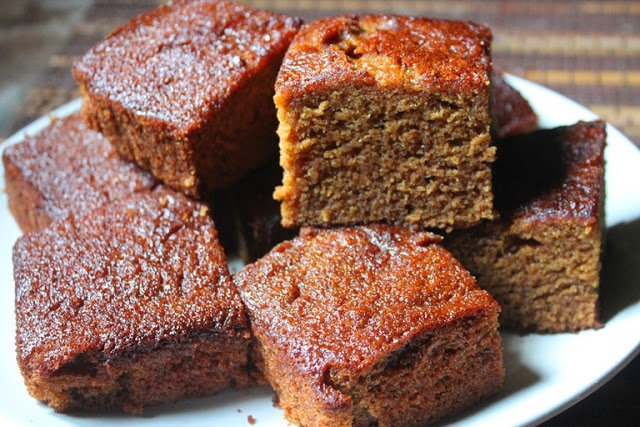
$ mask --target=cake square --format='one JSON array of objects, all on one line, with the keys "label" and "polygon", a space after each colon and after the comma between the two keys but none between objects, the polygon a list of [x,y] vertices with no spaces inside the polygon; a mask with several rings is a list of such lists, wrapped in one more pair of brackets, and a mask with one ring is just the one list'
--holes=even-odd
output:
[{"label": "cake square", "polygon": [[287,51],[276,84],[275,102],[278,110],[281,162],[284,169],[283,183],[274,196],[280,202],[284,226],[320,226],[362,224],[376,222],[444,228],[469,226],[493,215],[490,165],[494,160],[495,148],[491,146],[489,103],[491,60],[491,32],[487,27],[469,22],[386,15],[348,15],[317,20],[303,27]]},{"label": "cake square", "polygon": [[498,147],[498,156],[495,166],[496,204],[500,217],[467,230],[453,233],[442,242],[476,277],[480,286],[490,292],[502,306],[501,327],[521,331],[558,332],[600,327],[598,315],[599,276],[604,222],[604,150],[606,143],[606,131],[604,121],[578,123],[549,130],[542,130],[504,140]]},{"label": "cake square", "polygon": [[137,192],[151,191],[158,182],[147,172],[121,158],[102,135],[88,128],[77,113],[66,118],[57,119],[48,127],[34,136],[25,138],[23,142],[6,147],[2,155],[5,173],[5,183],[9,208],[22,231],[26,233],[44,228],[53,221],[63,219],[72,214],[78,215]]},{"label": "cake square", "polygon": [[230,184],[265,162],[277,149],[275,109],[273,105],[274,82],[283,55],[300,25],[299,19],[255,9],[234,2],[214,0],[175,1],[143,14],[111,33],[74,64],[73,73],[84,95],[83,116],[91,128],[103,133],[120,154],[135,162],[168,185],[191,196],[201,197],[210,191]]},{"label": "cake square", "polygon": [[248,359],[249,330],[244,308],[228,271],[226,257],[217,240],[216,229],[204,206],[164,187],[151,192],[137,193],[78,218],[73,214],[43,230],[20,237],[13,249],[14,273],[16,290],[17,360],[29,394],[59,411],[120,409],[138,413],[146,406],[175,401],[182,398],[208,395],[231,386],[242,387],[253,381]]},{"label": "cake square", "polygon": [[299,237],[278,245],[264,257],[237,273],[234,278],[250,318],[259,367],[278,394],[278,401],[289,421],[301,425],[420,425],[452,413],[500,390],[504,377],[500,337],[497,330],[499,306],[488,293],[479,289],[471,275],[440,245],[435,235],[387,225],[316,230],[303,228]]}]

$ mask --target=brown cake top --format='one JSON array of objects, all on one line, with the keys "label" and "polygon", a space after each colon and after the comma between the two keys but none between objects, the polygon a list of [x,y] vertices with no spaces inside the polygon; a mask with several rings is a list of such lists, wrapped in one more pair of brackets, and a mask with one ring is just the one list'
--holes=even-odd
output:
[{"label": "brown cake top", "polygon": [[71,213],[77,214],[116,200],[133,193],[152,189],[158,183],[151,175],[119,157],[108,141],[99,133],[89,129],[77,113],[65,118],[56,120],[47,128],[35,136],[26,138],[23,142],[6,148],[3,154],[5,164],[9,162],[18,169],[26,183],[37,192],[40,199],[40,205],[53,220],[66,218]]},{"label": "brown cake top", "polygon": [[500,307],[487,293],[479,289],[471,275],[439,244],[440,238],[430,233],[414,232],[406,228],[381,225],[319,230],[303,229],[300,236],[277,246],[265,256],[235,275],[234,279],[248,310],[254,332],[268,342],[271,347],[286,354],[300,373],[317,378],[319,393],[330,392],[322,387],[323,376],[330,370],[357,372],[367,368],[378,358],[401,347],[415,337],[439,328],[465,316],[488,310],[495,312]]},{"label": "brown cake top", "polygon": [[75,64],[73,69],[76,79],[85,86],[90,95],[108,99],[137,114],[143,121],[158,121],[185,132],[222,106],[227,98],[277,56],[283,54],[301,24],[298,19],[266,11],[256,10],[235,2],[210,0],[183,1],[173,2],[141,15],[113,32],[94,47]]},{"label": "brown cake top", "polygon": [[14,248],[14,272],[16,288],[17,342],[18,360],[21,368],[47,374],[60,368],[104,361],[120,355],[132,355],[160,346],[199,336],[246,333],[246,319],[241,301],[229,275],[225,254],[218,242],[216,229],[204,205],[191,201],[181,194],[160,188],[150,193],[137,194],[97,210],[85,216],[55,223],[41,232],[26,235],[19,239]]},{"label": "brown cake top", "polygon": [[410,89],[459,92],[488,90],[491,65],[490,47],[492,36],[489,28],[472,22],[389,15],[344,15],[321,19],[304,25],[292,43],[285,57],[276,85],[276,92],[288,98],[329,87],[336,88],[346,83],[359,86],[402,86]]},{"label": "brown cake top", "polygon": [[599,216],[604,189],[604,150],[606,143],[606,134],[605,123],[601,121],[587,122],[581,121],[573,125],[538,131],[504,140],[499,144],[494,169],[494,185],[496,189],[496,206],[502,215],[530,223],[561,220],[573,220],[595,224]]}]

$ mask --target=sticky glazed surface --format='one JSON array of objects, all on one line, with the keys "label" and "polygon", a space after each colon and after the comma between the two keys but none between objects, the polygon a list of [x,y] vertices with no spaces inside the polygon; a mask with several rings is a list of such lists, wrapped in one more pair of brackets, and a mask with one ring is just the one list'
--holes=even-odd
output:
[{"label": "sticky glazed surface", "polygon": [[492,36],[488,27],[465,21],[443,20],[392,15],[345,15],[337,17],[324,18],[304,26],[294,40],[279,75],[275,92],[294,103],[297,96],[330,86],[337,87],[347,82],[367,86],[375,84],[386,86],[432,87],[436,90],[457,93],[470,91],[483,92],[488,90],[489,82],[488,72],[491,68],[490,46]]},{"label": "sticky glazed surface", "polygon": [[[369,415],[384,420],[427,420],[423,405],[420,414],[404,414],[396,408],[385,416],[381,407],[405,404],[410,400],[407,393],[414,393],[414,398],[426,402],[433,393],[408,379],[411,368],[418,366],[438,378],[468,374],[447,371],[446,365],[435,368],[439,361],[448,359],[441,355],[433,359],[426,356],[431,342],[442,340],[439,349],[454,348],[463,340],[455,331],[462,324],[478,326],[485,341],[466,350],[467,364],[476,359],[475,351],[486,354],[487,369],[473,387],[476,398],[499,389],[503,375],[497,321],[499,307],[489,294],[479,289],[470,274],[438,243],[439,237],[405,228],[379,225],[320,230],[303,229],[300,236],[277,246],[267,255],[236,274],[234,278],[248,311],[267,378],[278,392],[287,418],[300,423],[339,424],[365,420]],[[400,371],[407,390],[391,392],[383,384]],[[461,393],[457,405],[464,405],[475,398]],[[370,385],[377,381],[382,385],[382,391]],[[441,413],[453,407],[445,403]]]},{"label": "sticky glazed surface", "polygon": [[152,193],[138,194],[84,216],[57,223],[41,232],[23,236],[17,243],[14,250],[17,326],[17,350],[19,363],[24,372],[52,373],[64,366],[81,360],[90,363],[100,363],[125,355],[148,351],[158,346],[178,342],[193,336],[230,335],[246,333],[247,325],[242,304],[229,276],[225,254],[217,240],[217,232],[202,206],[177,193],[161,188]]},{"label": "sticky glazed surface", "polygon": [[18,144],[9,147],[2,153],[5,170],[5,181],[9,198],[9,207],[24,233],[41,229],[53,221],[63,219],[72,214],[77,215],[137,192],[149,191],[157,185],[157,181],[149,174],[121,158],[101,134],[90,129],[82,120],[78,112],[66,118],[56,120],[46,129]]},{"label": "sticky glazed surface", "polygon": [[84,55],[73,67],[74,74],[89,96],[107,99],[136,114],[143,122],[164,124],[168,131],[184,133],[197,126],[214,111],[218,110],[248,80],[284,51],[301,24],[298,19],[250,8],[235,2],[211,0],[175,1],[139,16],[114,32]]},{"label": "sticky glazed surface", "polygon": [[589,122],[580,122],[574,125],[539,131],[505,140],[498,145],[499,155],[494,168],[496,191],[496,207],[504,216],[529,223],[557,221],[574,221],[595,224],[600,215],[603,192],[604,150],[606,143],[605,123],[601,121]]}]

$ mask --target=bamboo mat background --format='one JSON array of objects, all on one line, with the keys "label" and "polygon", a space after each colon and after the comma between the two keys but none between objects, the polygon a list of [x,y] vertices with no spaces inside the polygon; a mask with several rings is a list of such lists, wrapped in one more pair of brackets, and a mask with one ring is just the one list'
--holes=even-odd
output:
[{"label": "bamboo mat background", "polygon": [[[385,12],[472,20],[489,25],[494,33],[494,64],[501,69],[541,84],[565,95],[584,105],[618,128],[640,148],[640,1],[589,1],[547,0],[534,2],[494,0],[467,1],[457,0],[440,1],[404,0],[400,1],[362,0],[243,0],[246,4],[299,16],[306,20],[346,12]],[[49,57],[43,71],[31,84],[24,100],[20,102],[9,134],[66,102],[80,96],[70,72],[72,63],[109,32],[130,18],[163,3],[158,0],[95,0],[83,6],[81,18],[75,21],[66,42]],[[544,425],[637,425],[640,420],[640,359],[636,358],[621,374],[582,402],[549,421]]]},{"label": "bamboo mat background", "polygon": [[[495,65],[514,74],[544,85],[569,97],[586,106],[618,128],[640,147],[640,1],[515,1],[493,0],[469,1],[456,0],[438,1],[408,0],[397,1],[365,0],[246,0],[245,3],[299,16],[306,20],[344,12],[385,12],[467,19],[490,25],[494,34],[493,52]],[[31,88],[10,130],[14,131],[50,110],[79,95],[69,70],[74,60],[110,31],[128,19],[161,3],[157,0],[117,1],[97,0],[88,9],[84,18],[75,24],[68,41],[61,50],[50,57],[46,69]]]}]

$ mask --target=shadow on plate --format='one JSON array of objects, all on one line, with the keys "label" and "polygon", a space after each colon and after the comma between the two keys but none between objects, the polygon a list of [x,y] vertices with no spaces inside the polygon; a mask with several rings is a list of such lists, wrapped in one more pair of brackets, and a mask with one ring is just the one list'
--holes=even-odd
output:
[{"label": "shadow on plate", "polygon": [[619,224],[607,230],[601,277],[600,299],[601,309],[601,318],[605,323],[625,308],[640,301],[640,285],[638,281],[640,274],[640,219],[631,222]]}]

